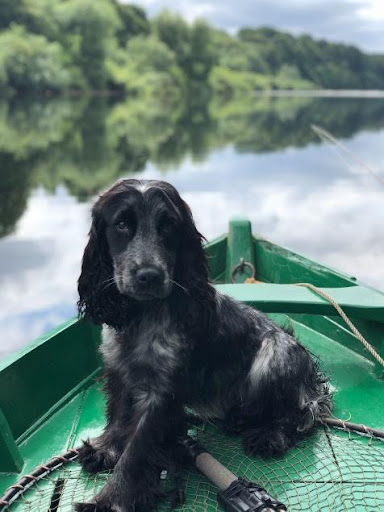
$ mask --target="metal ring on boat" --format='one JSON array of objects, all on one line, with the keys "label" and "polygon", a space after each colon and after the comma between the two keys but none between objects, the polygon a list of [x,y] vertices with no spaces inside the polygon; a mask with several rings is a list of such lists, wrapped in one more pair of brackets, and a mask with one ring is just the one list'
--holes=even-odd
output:
[{"label": "metal ring on boat", "polygon": [[240,258],[240,260],[238,264],[233,268],[231,275],[231,282],[235,284],[235,277],[237,272],[239,271],[243,272],[245,267],[246,268],[250,269],[251,273],[252,274],[248,277],[251,278],[255,278],[255,268],[253,264],[249,262],[244,262],[244,258]]}]

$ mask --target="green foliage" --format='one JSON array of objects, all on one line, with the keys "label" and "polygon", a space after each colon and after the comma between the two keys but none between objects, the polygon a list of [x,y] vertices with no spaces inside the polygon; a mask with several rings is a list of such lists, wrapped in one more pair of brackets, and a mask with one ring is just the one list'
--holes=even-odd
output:
[{"label": "green foliage", "polygon": [[9,27],[11,23],[23,23],[25,20],[25,8],[23,0],[1,0],[0,5],[0,30]]},{"label": "green foliage", "polygon": [[210,77],[210,84],[214,92],[225,97],[231,97],[237,94],[241,94],[245,92],[250,92],[256,88],[261,88],[270,88],[270,84],[269,77],[261,75],[257,76],[256,74],[244,71],[237,71],[221,66],[216,66],[213,70]]},{"label": "green foliage", "polygon": [[58,43],[49,43],[44,36],[28,33],[22,26],[12,25],[10,29],[0,33],[0,84],[4,86],[11,86],[18,90],[31,91],[50,89],[60,90],[68,87],[71,81],[71,77],[62,48]]},{"label": "green foliage", "polygon": [[[0,210],[0,236],[4,236],[12,232],[19,218],[25,209],[30,191],[36,184],[36,177],[43,161],[64,161],[66,142],[71,136],[77,119],[82,116],[83,106],[79,101],[70,103],[63,100],[48,101],[43,103],[37,102],[23,101],[19,98],[16,102],[0,102],[0,189],[1,193]],[[63,149],[63,154],[57,155],[56,147]]]},{"label": "green foliage", "polygon": [[189,57],[186,64],[186,73],[192,80],[199,81],[206,81],[212,68],[216,61],[212,37],[212,29],[208,24],[201,20],[197,20],[190,28],[190,44]]},{"label": "green foliage", "polygon": [[358,88],[364,89],[369,88],[384,88],[384,56],[368,56],[355,47],[341,44],[329,43],[323,40],[316,41],[307,34],[296,38],[291,35],[269,28],[256,29],[246,28],[239,31],[238,38],[252,49],[254,53],[259,55],[264,62],[268,64],[270,73],[280,73],[282,69],[286,75],[287,66],[294,67],[299,76],[321,87],[330,88],[345,88],[349,89]]},{"label": "green foliage", "polygon": [[172,66],[176,64],[176,54],[171,50],[155,36],[146,37],[142,36],[137,36],[129,41],[126,48],[128,64],[134,66],[139,74],[152,71],[159,72],[167,72]]},{"label": "green foliage", "polygon": [[58,14],[62,28],[68,34],[64,38],[64,45],[70,49],[74,64],[80,68],[87,82],[92,89],[105,89],[107,81],[107,76],[105,68],[105,60],[108,53],[110,43],[113,42],[113,36],[120,27],[120,20],[113,4],[108,0],[68,0],[58,5]]},{"label": "green foliage", "polygon": [[44,35],[48,40],[53,41],[61,42],[62,36],[62,30],[60,26],[56,15],[57,9],[60,4],[60,0],[24,0],[24,9],[23,21],[22,23],[26,30],[33,33]]},{"label": "green foliage", "polygon": [[134,5],[120,3],[118,0],[112,0],[116,8],[121,21],[121,28],[118,30],[116,35],[121,47],[125,47],[128,39],[141,34],[149,34],[151,28],[145,12],[142,8]]},{"label": "green foliage", "polygon": [[0,186],[2,193],[2,199],[0,202],[0,238],[9,234],[16,228],[16,223],[23,213],[26,207],[28,197],[31,189],[31,185],[29,177],[29,167],[27,162],[17,162],[12,154],[0,153],[0,163],[1,169],[0,182]]},{"label": "green foliage", "polygon": [[176,55],[177,63],[187,76],[188,80],[203,82],[207,80],[211,69],[216,60],[212,37],[213,30],[207,23],[202,20],[198,20],[190,26],[184,21],[182,17],[164,10],[153,21],[154,30],[160,40],[164,42]]},{"label": "green foliage", "polygon": [[190,32],[187,24],[180,15],[178,15],[171,13],[167,10],[163,10],[152,22],[153,30],[161,41],[165,43],[176,55],[178,64],[183,68],[185,67],[189,57],[190,49]]},{"label": "green foliage", "polygon": [[189,24],[179,15],[165,10],[149,21],[143,8],[117,0],[0,0],[0,86],[21,92],[70,89],[99,91],[116,90],[121,93],[158,96],[164,98],[185,94],[187,89],[197,97],[208,98],[211,86],[215,92],[228,96],[257,89],[310,87],[341,88],[384,88],[384,56],[365,54],[353,46],[317,41],[307,35],[296,37],[272,28],[242,28],[235,37],[212,27],[201,19]]},{"label": "green foliage", "polygon": [[283,69],[282,72],[275,76],[271,75],[255,74],[257,73],[235,71],[224,67],[217,66],[213,70],[210,77],[210,84],[214,92],[227,98],[259,90],[284,89],[311,89],[315,85],[302,79],[299,75],[295,75],[291,69],[289,73]]},{"label": "green foliage", "polygon": [[278,73],[278,77],[284,80],[301,80],[302,78],[300,72],[296,66],[291,64],[283,64],[280,68]]},{"label": "green foliage", "polygon": [[29,193],[36,185],[52,191],[62,183],[78,200],[84,200],[106,188],[120,177],[126,177],[144,169],[149,161],[165,171],[179,166],[186,156],[193,160],[203,160],[210,151],[230,144],[240,151],[263,152],[302,146],[319,141],[315,133],[309,129],[311,122],[332,130],[337,137],[349,137],[362,130],[384,128],[384,106],[382,100],[287,98],[273,98],[266,96],[236,95],[228,101],[221,95],[215,95],[209,103],[186,96],[173,103],[165,102],[155,96],[142,96],[111,103],[105,98],[85,96],[76,99],[56,98],[41,102],[14,100],[0,103],[0,189],[3,195],[0,204],[0,237],[9,234],[13,230],[26,205]]},{"label": "green foliage", "polygon": [[125,51],[121,50],[117,50],[112,58],[108,60],[107,67],[112,82],[120,86],[129,92],[141,95],[156,95],[161,98],[165,99],[170,96],[174,97],[179,95],[183,91],[184,79],[181,70],[177,67],[176,60],[176,55],[161,41],[154,35],[147,37],[141,35],[129,39]]}]

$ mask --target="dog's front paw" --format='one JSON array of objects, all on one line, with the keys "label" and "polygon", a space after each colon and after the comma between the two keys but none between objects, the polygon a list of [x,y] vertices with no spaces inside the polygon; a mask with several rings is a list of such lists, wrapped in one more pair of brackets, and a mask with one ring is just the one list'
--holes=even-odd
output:
[{"label": "dog's front paw", "polygon": [[168,499],[170,505],[170,509],[173,511],[176,507],[181,506],[185,504],[185,491],[183,487],[176,487],[166,492],[166,496]]},{"label": "dog's front paw", "polygon": [[270,428],[260,428],[250,429],[243,432],[243,439],[244,451],[249,455],[258,455],[264,458],[276,456],[282,456],[294,443],[293,438],[286,433],[282,427],[277,426],[275,427],[271,426]]},{"label": "dog's front paw", "polygon": [[103,505],[94,503],[76,503],[75,506],[74,510],[77,512],[117,512],[112,508],[107,505]]},{"label": "dog's front paw", "polygon": [[168,500],[170,505],[170,509],[173,511],[176,507],[181,506],[185,504],[185,486],[183,481],[178,472],[172,476],[173,484],[174,482],[174,487],[166,491],[159,493],[159,498],[164,498]]},{"label": "dog's front paw", "polygon": [[156,496],[150,492],[150,493],[137,494],[137,493],[133,494],[130,499],[129,502],[132,508],[123,509],[127,510],[127,512],[151,512],[154,510],[156,502]]},{"label": "dog's front paw", "polygon": [[81,465],[84,469],[90,473],[97,473],[99,472],[113,469],[117,461],[114,452],[111,450],[96,447],[89,441],[84,441],[82,446],[79,450],[79,455],[78,460]]},{"label": "dog's front paw", "polygon": [[139,494],[135,493],[131,495],[129,492],[116,493],[108,489],[108,494],[105,487],[101,493],[95,497],[93,502],[89,503],[76,503],[73,509],[77,512],[151,512],[155,506],[155,495],[151,493]]}]

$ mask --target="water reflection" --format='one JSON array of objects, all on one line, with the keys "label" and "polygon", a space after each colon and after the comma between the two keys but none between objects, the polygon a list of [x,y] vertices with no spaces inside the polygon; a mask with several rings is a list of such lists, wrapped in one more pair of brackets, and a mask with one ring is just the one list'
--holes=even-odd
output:
[{"label": "water reflection", "polygon": [[312,122],[347,140],[349,147],[374,164],[381,164],[384,156],[384,100],[361,99],[259,98],[222,104],[217,102],[160,105],[152,101],[129,100],[123,103],[100,99],[80,99],[73,101],[63,99],[43,102],[13,102],[0,104],[0,236],[0,281],[1,291],[0,326],[3,342],[0,348],[0,355],[20,346],[74,313],[76,278],[89,224],[89,204],[97,193],[122,176],[157,177],[167,179],[178,187],[191,205],[200,229],[209,238],[225,230],[230,215],[241,214],[250,217],[259,232],[272,239],[333,265],[384,288],[384,271],[380,262],[384,249],[384,229],[380,220],[384,194],[383,188],[361,170],[340,161],[328,145],[321,144],[309,127]]}]

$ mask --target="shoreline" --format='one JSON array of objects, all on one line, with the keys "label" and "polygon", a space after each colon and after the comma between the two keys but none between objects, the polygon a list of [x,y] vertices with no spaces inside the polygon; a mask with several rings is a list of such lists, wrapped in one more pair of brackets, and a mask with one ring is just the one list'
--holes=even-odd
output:
[{"label": "shoreline", "polygon": [[285,97],[295,96],[300,97],[327,97],[350,98],[384,98],[384,90],[365,90],[343,89],[292,89],[288,90],[270,89],[272,90],[254,91],[254,96],[262,96]]}]

